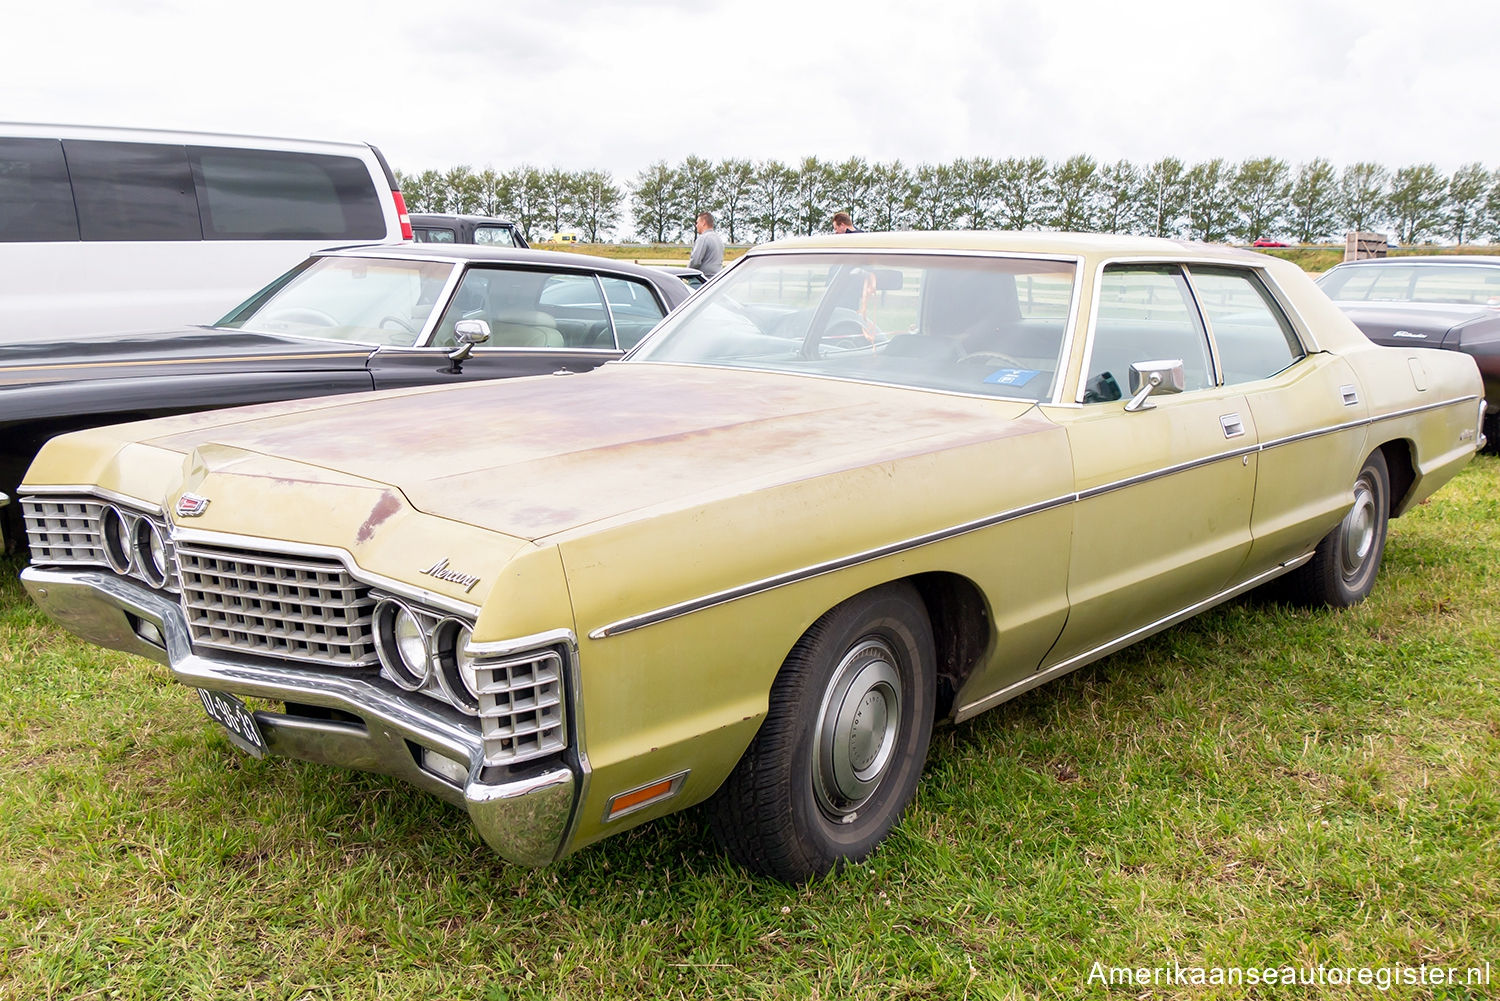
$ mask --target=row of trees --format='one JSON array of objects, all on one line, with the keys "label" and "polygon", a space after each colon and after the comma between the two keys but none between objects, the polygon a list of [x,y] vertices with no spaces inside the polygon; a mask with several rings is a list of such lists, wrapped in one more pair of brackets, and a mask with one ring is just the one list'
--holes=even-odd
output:
[{"label": "row of trees", "polygon": [[637,238],[654,242],[683,240],[699,210],[712,211],[729,243],[750,242],[828,230],[832,212],[846,210],[863,229],[1049,229],[1168,236],[1215,242],[1275,239],[1306,244],[1339,238],[1346,231],[1384,230],[1406,245],[1440,238],[1458,243],[1500,238],[1500,173],[1473,162],[1445,176],[1431,162],[1391,169],[1368,161],[1337,168],[1322,157],[1296,166],[1272,156],[1232,163],[1220,158],[1189,165],[1171,156],[1143,166],[1124,160],[1102,164],[1086,154],[1051,163],[1042,157],[993,159],[985,156],[911,167],[898,162],[870,162],[858,157],[835,163],[808,156],[795,166],[772,160],[729,159],[716,162],[692,155],[674,167],[661,160],[642,171],[622,189],[608,172],[523,168],[502,172],[464,167],[397,176],[411,210],[510,217],[528,233],[575,228],[589,242],[600,242],[618,229],[627,200]]}]

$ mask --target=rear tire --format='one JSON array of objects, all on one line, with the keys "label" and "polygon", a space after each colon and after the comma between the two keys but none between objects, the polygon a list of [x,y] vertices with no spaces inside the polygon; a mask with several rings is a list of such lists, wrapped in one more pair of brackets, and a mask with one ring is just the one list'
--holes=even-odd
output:
[{"label": "rear tire", "polygon": [[844,602],[821,617],[793,647],[772,685],[767,716],[747,751],[707,808],[716,838],[734,860],[754,872],[789,882],[801,882],[868,855],[896,824],[913,795],[924,764],[933,722],[935,691],[935,645],[925,605],[911,584],[890,584]]},{"label": "rear tire", "polygon": [[1382,560],[1391,507],[1389,473],[1382,452],[1377,450],[1366,459],[1353,485],[1354,504],[1339,524],[1319,544],[1311,560],[1284,578],[1283,593],[1290,601],[1309,606],[1348,607],[1360,602],[1371,592]]}]

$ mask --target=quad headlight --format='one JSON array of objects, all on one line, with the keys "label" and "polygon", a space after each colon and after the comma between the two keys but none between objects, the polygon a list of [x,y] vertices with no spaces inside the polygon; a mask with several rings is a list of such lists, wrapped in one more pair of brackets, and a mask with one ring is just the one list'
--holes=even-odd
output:
[{"label": "quad headlight", "polygon": [[166,587],[172,575],[172,562],[163,527],[150,517],[110,504],[103,507],[99,517],[98,530],[105,561],[117,573],[123,576],[134,576],[154,588]]},{"label": "quad headlight", "polygon": [[428,650],[426,631],[416,612],[399,600],[384,598],[377,604],[374,613],[374,626],[377,654],[387,676],[406,691],[417,691],[431,681],[431,660]]},{"label": "quad headlight", "polygon": [[465,651],[472,636],[470,627],[460,620],[449,618],[439,622],[434,634],[437,677],[443,690],[454,704],[467,713],[478,714],[479,683],[475,674],[473,658]]},{"label": "quad headlight", "polygon": [[473,634],[469,622],[413,606],[394,597],[383,597],[376,605],[373,618],[377,653],[385,676],[407,691],[421,691],[443,699],[469,715],[477,715],[479,708],[479,685],[472,657],[465,651]]}]

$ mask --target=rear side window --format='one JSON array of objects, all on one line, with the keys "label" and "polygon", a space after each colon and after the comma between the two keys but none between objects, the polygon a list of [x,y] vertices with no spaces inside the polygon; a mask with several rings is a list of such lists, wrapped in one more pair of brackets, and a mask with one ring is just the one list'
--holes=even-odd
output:
[{"label": "rear side window", "polygon": [[474,233],[474,243],[482,245],[491,245],[513,247],[517,245],[512,234],[512,230],[506,227],[477,226]]},{"label": "rear side window", "polygon": [[1289,322],[1257,279],[1249,272],[1191,267],[1190,278],[1202,310],[1207,318],[1218,352],[1225,385],[1232,385],[1267,378],[1289,367],[1306,354]]},{"label": "rear side window", "polygon": [[40,242],[77,241],[79,237],[78,223],[61,141],[46,139],[0,139],[0,242]]},{"label": "rear side window", "polygon": [[72,181],[81,239],[97,241],[154,241],[199,240],[202,236],[192,175],[183,147],[172,145],[63,140],[63,147]]},{"label": "rear side window", "polygon": [[378,240],[387,236],[382,202],[364,162],[354,157],[238,148],[190,147],[186,151],[198,184],[204,238],[228,240],[253,239],[321,239]]}]

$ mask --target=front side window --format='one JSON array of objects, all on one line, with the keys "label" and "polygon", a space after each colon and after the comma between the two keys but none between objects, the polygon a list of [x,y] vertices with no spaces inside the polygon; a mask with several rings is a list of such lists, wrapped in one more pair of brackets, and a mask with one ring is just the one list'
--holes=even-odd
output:
[{"label": "front side window", "polygon": [[1041,258],[839,253],[770,255],[750,258],[699,293],[633,356],[634,360],[718,365],[820,375],[894,385],[1030,400],[1049,399],[1056,379],[1065,326],[1074,294],[1076,264]]},{"label": "front side window", "polygon": [[0,242],[47,242],[78,241],[79,231],[70,182],[60,140],[52,139],[10,138],[0,140]]},{"label": "front side window", "polygon": [[1088,358],[1082,402],[1110,402],[1130,395],[1130,373],[1132,364],[1148,361],[1181,360],[1187,392],[1215,385],[1206,333],[1186,278],[1179,266],[1129,266],[1106,267],[1099,288],[1100,297]]},{"label": "front side window", "polygon": [[1235,384],[1267,378],[1287,368],[1306,355],[1289,322],[1263,286],[1253,275],[1241,270],[1190,267],[1190,278],[1200,306],[1208,321],[1219,358],[1224,384]]},{"label": "front side window", "polygon": [[399,346],[414,346],[452,271],[453,265],[440,262],[401,261],[366,258],[321,257],[278,286],[274,285],[220,322],[218,326],[272,334],[286,334],[319,339]]},{"label": "front side window", "polygon": [[519,348],[615,348],[608,314],[598,282],[592,274],[470,265],[448,309],[438,323],[434,344],[445,346],[454,343],[454,326],[460,320],[483,320],[490,328],[490,338],[484,347]]}]

